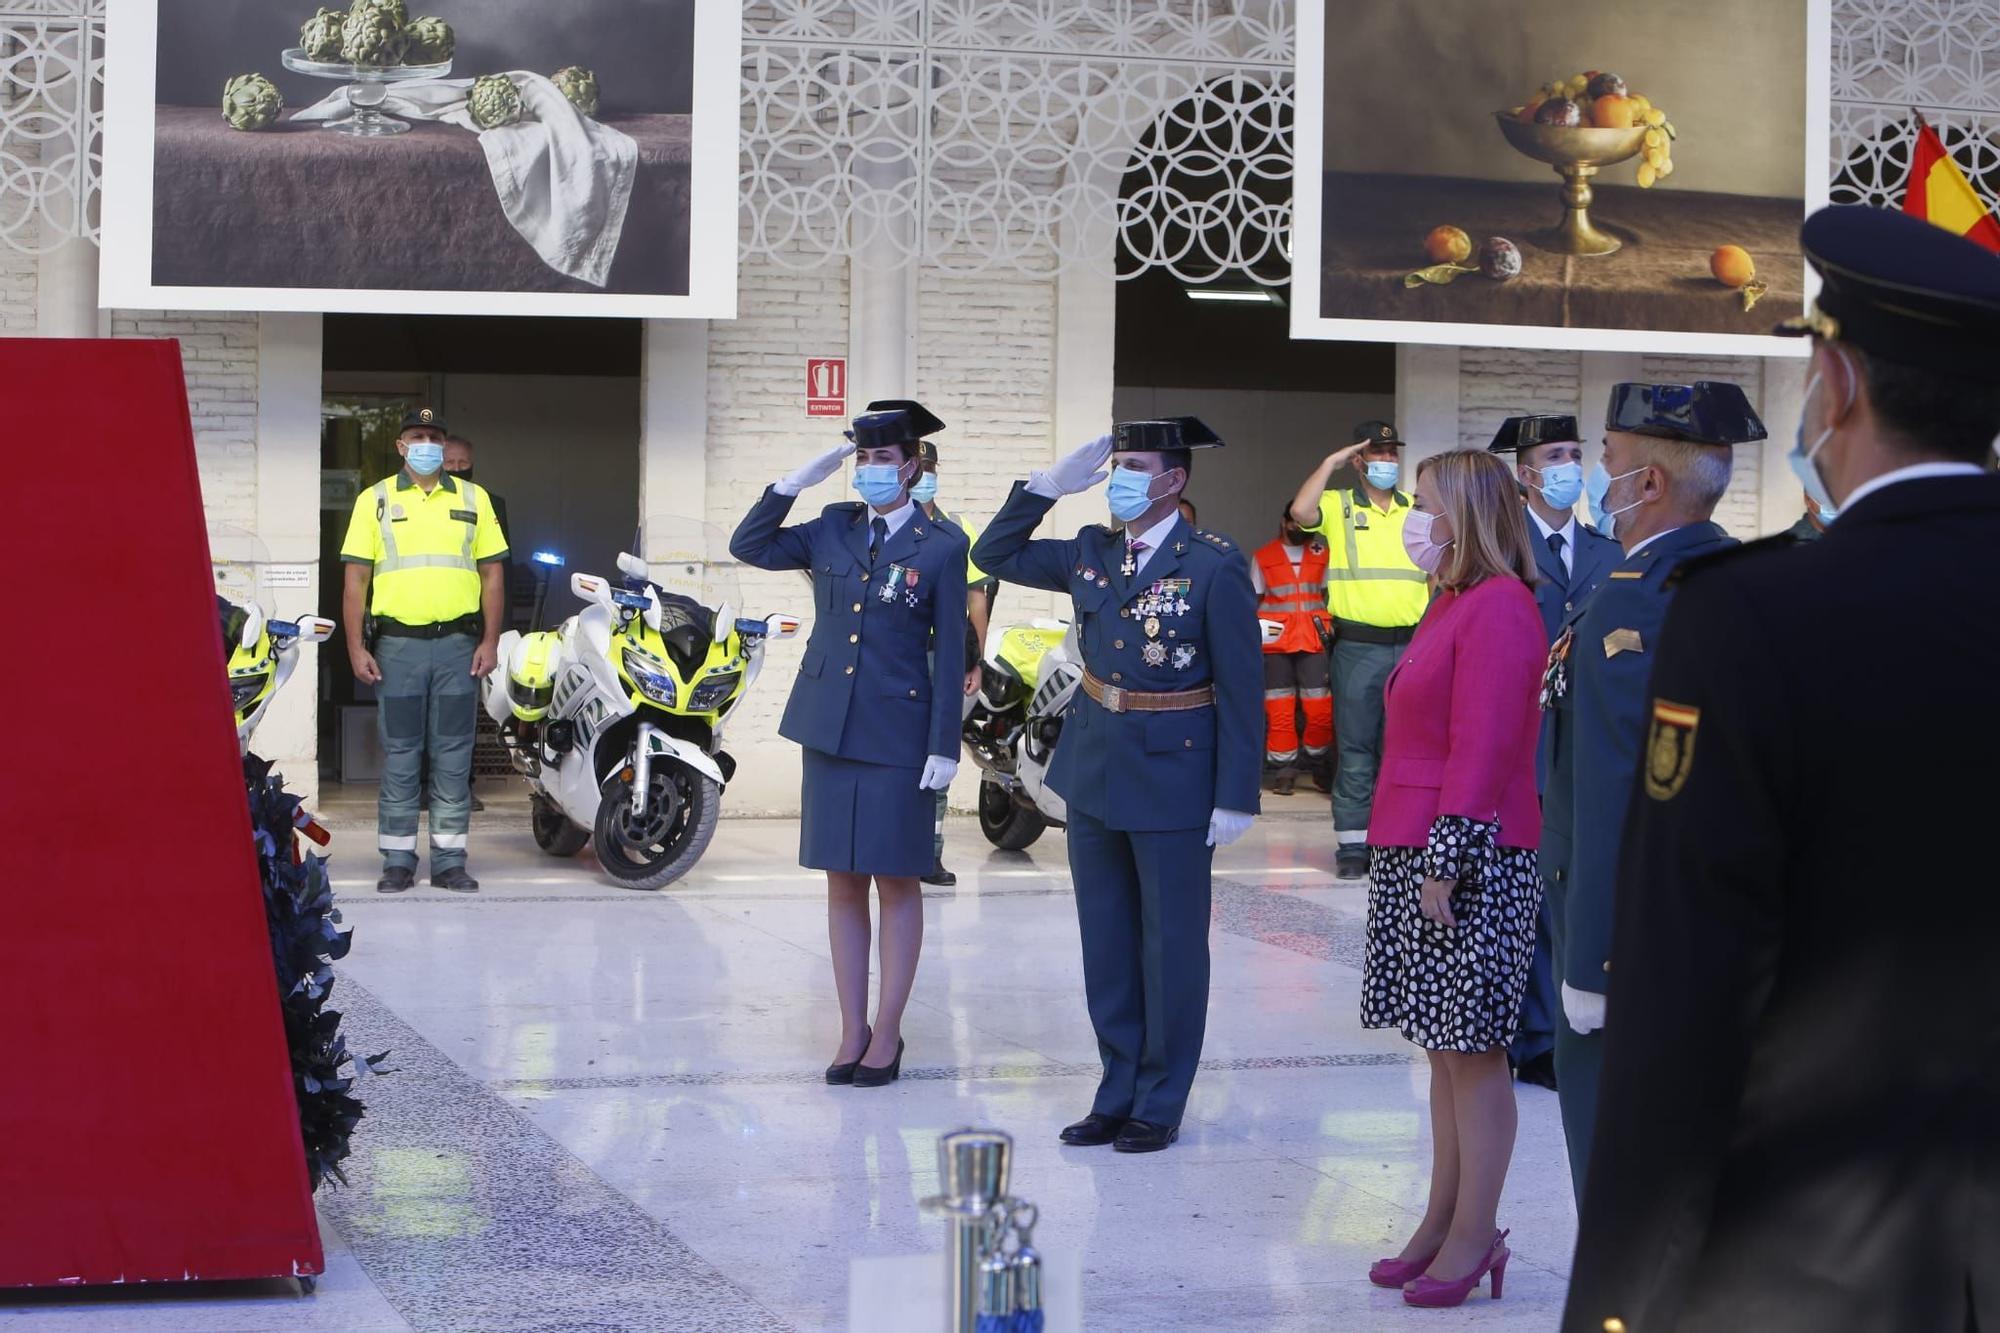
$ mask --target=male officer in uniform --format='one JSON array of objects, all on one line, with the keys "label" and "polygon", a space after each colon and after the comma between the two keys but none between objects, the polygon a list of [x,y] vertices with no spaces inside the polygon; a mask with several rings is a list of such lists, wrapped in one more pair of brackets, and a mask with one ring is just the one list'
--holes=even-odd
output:
[{"label": "male officer in uniform", "polygon": [[[1620,859],[1610,1014],[1594,1162],[1584,1198],[1566,1330],[1964,1330],[2000,1326],[2000,1202],[2000,898],[1983,838],[1994,822],[1993,756],[2000,751],[2000,587],[1987,568],[2000,545],[2000,478],[1983,472],[2000,417],[2000,259],[1939,227],[1890,210],[1844,205],[1808,219],[1802,248],[1825,280],[1814,311],[1782,331],[1812,335],[1812,376],[1793,464],[1839,515],[1819,542],[1763,541],[1685,568],[1651,680],[1645,760]],[[1846,632],[1872,614],[1888,616],[1893,636]],[[1900,836],[1870,836],[1889,818]]]},{"label": "male officer in uniform", "polygon": [[[1537,565],[1541,578],[1536,594],[1548,641],[1553,644],[1567,618],[1597,586],[1621,556],[1618,545],[1577,520],[1573,509],[1585,490],[1580,435],[1574,415],[1523,415],[1505,419],[1488,448],[1490,452],[1515,454],[1517,475],[1533,532]],[[1523,1081],[1556,1088],[1553,1048],[1561,1011],[1551,963],[1553,895],[1546,873],[1552,860],[1543,852],[1544,887],[1527,990],[1524,995],[1519,1032],[1509,1051],[1510,1063]],[[1537,755],[1537,790],[1546,791],[1552,729],[1545,716]]]},{"label": "male officer in uniform", "polygon": [[1613,387],[1607,412],[1604,460],[1592,475],[1590,490],[1614,527],[1624,555],[1592,596],[1569,614],[1552,647],[1543,705],[1554,708],[1552,772],[1545,795],[1542,858],[1552,903],[1552,953],[1562,1012],[1555,1031],[1555,1070],[1574,1188],[1580,1199],[1588,1169],[1602,1048],[1615,876],[1624,811],[1640,764],[1650,676],[1672,590],[1668,576],[1685,561],[1737,543],[1709,519],[1730,483],[1733,446],[1762,442],[1767,433],[1740,387],[1724,382],[1698,382],[1692,385],[1623,383]]},{"label": "male officer in uniform", "polygon": [[[1068,845],[1082,940],[1088,1006],[1104,1070],[1090,1114],[1062,1131],[1063,1143],[1155,1152],[1174,1142],[1198,1064],[1207,1014],[1212,851],[1241,837],[1258,809],[1262,745],[1261,638],[1246,560],[1227,539],[1188,526],[1176,506],[1191,473],[1191,451],[1223,444],[1198,419],[1186,417],[1124,424],[1016,487],[975,548],[977,562],[1006,581],[1070,594],[1086,675],[1066,714],[1048,782],[1068,802]],[[1105,480],[1108,461],[1113,478],[1107,498],[1116,527],[1086,527],[1070,540],[1029,540],[1035,527],[1060,495],[1079,493]]]},{"label": "male officer in uniform", "polygon": [[355,677],[376,687],[380,736],[385,758],[378,800],[378,844],[385,862],[377,891],[394,894],[412,887],[416,865],[420,773],[428,756],[431,884],[460,893],[477,891],[478,883],[465,869],[470,811],[469,783],[478,707],[478,681],[494,668],[504,612],[504,570],[508,552],[489,499],[477,484],[442,473],[446,427],[429,407],[406,414],[397,443],[406,467],[358,496],[341,552],[346,569],[341,616]]},{"label": "male officer in uniform", "polygon": [[[968,561],[966,614],[972,651],[965,659],[967,696],[976,691],[988,625],[988,613],[998,581]],[[917,443],[920,473],[911,490],[911,497],[932,520],[958,530],[970,545],[980,534],[976,525],[945,510],[937,501],[939,486],[939,457],[936,442],[926,438]],[[935,794],[934,864],[930,872],[920,878],[923,883],[941,887],[956,886],[956,874],[942,865],[944,822],[948,812],[949,792],[941,788]],[[902,400],[881,400],[868,405],[869,412],[905,409],[912,405]]]},{"label": "male officer in uniform", "polygon": [[[1303,483],[1291,505],[1291,517],[1304,531],[1322,533],[1328,545],[1328,604],[1334,620],[1331,671],[1335,699],[1336,771],[1332,810],[1337,840],[1337,872],[1341,878],[1364,878],[1368,865],[1366,835],[1381,755],[1384,721],[1384,689],[1402,649],[1410,642],[1430,600],[1425,578],[1406,552],[1401,536],[1412,502],[1399,489],[1401,440],[1392,424],[1371,420],[1356,427],[1354,443],[1329,455]],[[1335,497],[1326,487],[1332,473],[1358,461],[1362,484]]]}]

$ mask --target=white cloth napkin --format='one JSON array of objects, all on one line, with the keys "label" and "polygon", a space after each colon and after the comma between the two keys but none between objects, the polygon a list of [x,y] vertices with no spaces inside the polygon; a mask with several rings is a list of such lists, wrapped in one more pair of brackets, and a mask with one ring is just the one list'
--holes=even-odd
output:
[{"label": "white cloth napkin", "polygon": [[[503,211],[512,225],[553,269],[594,286],[604,287],[616,255],[636,175],[638,150],[632,137],[581,114],[548,77],[524,70],[506,74],[523,98],[525,117],[513,125],[481,131],[469,116],[470,79],[415,79],[388,85],[380,110],[395,117],[451,123],[478,133]],[[342,119],[354,111],[345,87],[294,116],[299,122]]]}]

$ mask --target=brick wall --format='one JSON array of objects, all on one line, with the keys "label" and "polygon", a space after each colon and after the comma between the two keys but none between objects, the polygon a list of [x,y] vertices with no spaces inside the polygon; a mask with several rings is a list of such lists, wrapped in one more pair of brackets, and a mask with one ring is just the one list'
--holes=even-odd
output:
[{"label": "brick wall", "polygon": [[1516,415],[1577,410],[1581,392],[1581,359],[1578,353],[1495,348],[1466,348],[1461,351],[1459,385],[1460,445],[1484,450],[1505,418]]},{"label": "brick wall", "polygon": [[113,337],[176,338],[181,344],[206,514],[212,528],[221,524],[254,531],[257,526],[257,477],[256,442],[258,375],[258,318],[255,314],[147,312],[113,312],[111,324]]},{"label": "brick wall", "polygon": [[[1647,356],[1643,359],[1643,376],[1669,382],[1712,380],[1736,383],[1743,387],[1753,403],[1763,402],[1766,364],[1762,358],[1733,357]],[[1760,496],[1766,452],[1772,445],[1762,448],[1739,448],[1734,450],[1731,483],[1713,518],[1730,533],[1747,539],[1764,531],[1770,525],[1760,522]],[[1768,422],[1775,435],[1785,435]]]},{"label": "brick wall", "polygon": [[[36,331],[36,308],[38,277],[36,257],[0,240],[0,336],[33,336]],[[33,244],[32,221],[22,242]]]}]

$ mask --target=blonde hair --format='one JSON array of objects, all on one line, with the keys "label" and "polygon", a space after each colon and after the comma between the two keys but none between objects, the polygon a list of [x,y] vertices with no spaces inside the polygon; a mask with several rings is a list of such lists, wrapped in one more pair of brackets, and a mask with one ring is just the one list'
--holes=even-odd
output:
[{"label": "blonde hair", "polygon": [[1425,458],[1417,468],[1418,479],[1428,472],[1434,475],[1443,510],[1454,539],[1435,575],[1439,588],[1460,592],[1492,576],[1513,576],[1532,588],[1539,578],[1517,480],[1499,458],[1482,450],[1459,449]]}]

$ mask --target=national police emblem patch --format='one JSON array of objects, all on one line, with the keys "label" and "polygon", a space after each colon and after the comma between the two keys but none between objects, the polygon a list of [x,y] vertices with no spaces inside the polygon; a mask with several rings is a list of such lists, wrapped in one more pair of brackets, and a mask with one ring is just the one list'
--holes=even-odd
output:
[{"label": "national police emblem patch", "polygon": [[1667,801],[1676,797],[1685,785],[1691,768],[1700,714],[1699,709],[1664,699],[1656,699],[1645,761],[1645,785],[1648,796],[1657,801]]}]

